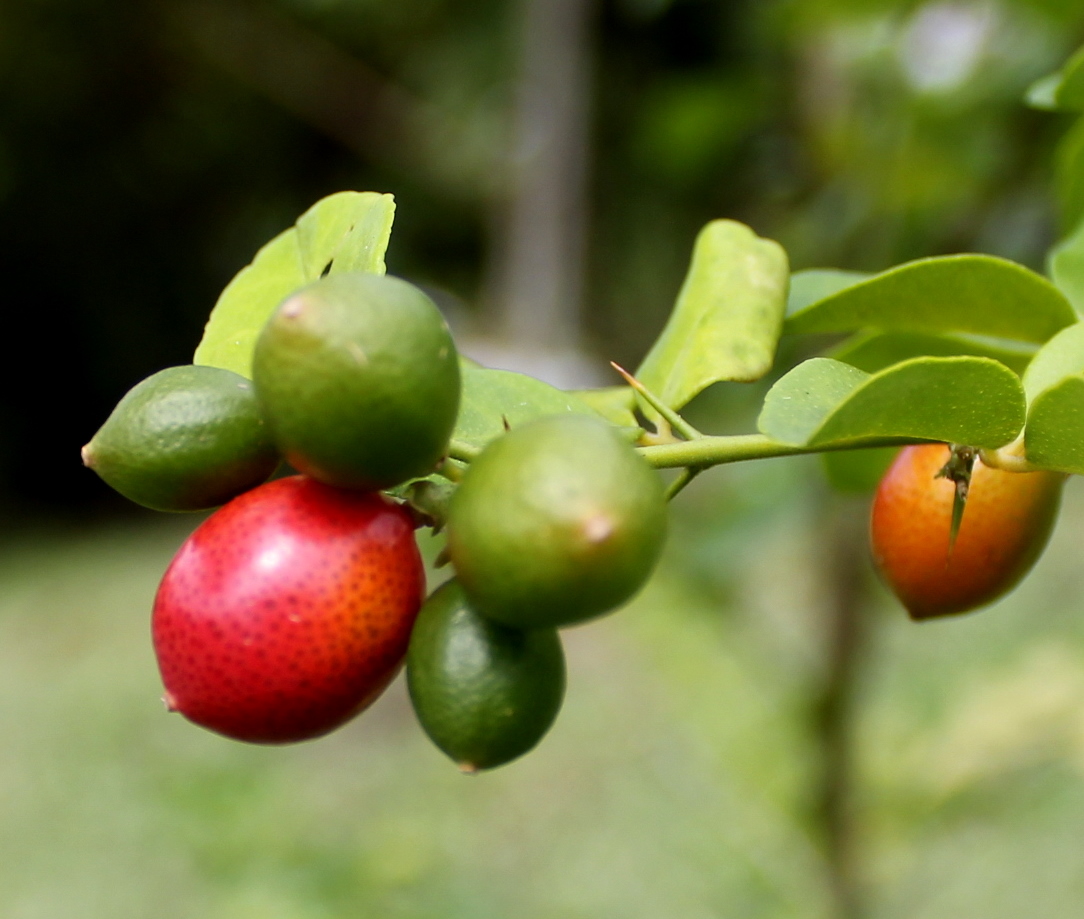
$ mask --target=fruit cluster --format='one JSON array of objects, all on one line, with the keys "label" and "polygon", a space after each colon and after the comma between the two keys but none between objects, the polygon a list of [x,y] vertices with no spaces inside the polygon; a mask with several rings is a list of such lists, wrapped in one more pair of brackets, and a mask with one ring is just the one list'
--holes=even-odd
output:
[{"label": "fruit cluster", "polygon": [[[437,308],[421,290],[400,279],[358,271],[327,274],[287,296],[265,321],[252,349],[251,378],[205,364],[163,369],[128,392],[83,452],[84,462],[121,493],[146,507],[169,511],[217,510],[186,541],[167,570],[154,603],[153,638],[169,708],[223,735],[251,742],[281,743],[315,738],[345,723],[378,696],[406,661],[408,687],[419,721],[437,745],[466,771],[495,767],[529,751],[549,729],[563,700],[564,664],[558,630],[621,606],[643,585],[659,555],[666,527],[666,494],[661,480],[618,425],[571,403],[536,405],[513,426],[496,420],[482,437],[468,422],[477,405],[461,413],[463,375],[454,342]],[[985,466],[973,450],[930,444],[903,448],[874,497],[871,531],[874,559],[884,579],[915,619],[956,614],[987,604],[1012,588],[1038,557],[1053,526],[1064,476],[1056,472],[1006,472]],[[420,524],[445,530],[454,578],[428,598],[415,533]],[[694,440],[702,437],[634,378],[629,382],[662,417]],[[267,482],[284,463],[296,473]]]},{"label": "fruit cluster", "polygon": [[[162,580],[154,605],[153,636],[168,707],[204,727],[247,742],[281,743],[311,739],[335,729],[373,702],[406,660],[409,692],[421,723],[433,741],[466,771],[498,766],[531,749],[550,728],[563,698],[565,665],[557,628],[595,617],[626,602],[644,584],[661,550],[666,518],[663,482],[612,424],[587,414],[548,415],[517,426],[485,445],[466,467],[447,458],[461,399],[460,363],[449,330],[429,297],[406,281],[367,272],[329,274],[288,296],[272,314],[256,341],[251,380],[214,366],[179,366],[155,374],[129,391],[83,452],[84,461],[115,489],[140,504],[164,511],[193,511],[221,506],[184,542]],[[454,578],[426,600],[423,566],[413,533],[420,523],[445,526]],[[439,471],[457,486],[438,520],[385,493]],[[284,461],[298,473],[266,481]]]}]

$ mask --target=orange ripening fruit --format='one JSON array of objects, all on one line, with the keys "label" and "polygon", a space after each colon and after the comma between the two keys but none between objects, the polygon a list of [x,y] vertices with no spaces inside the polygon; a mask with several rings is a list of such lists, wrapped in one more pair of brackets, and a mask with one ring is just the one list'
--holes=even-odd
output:
[{"label": "orange ripening fruit", "polygon": [[257,743],[283,743],[310,739],[335,729],[375,700],[396,674],[405,656],[412,626],[424,596],[424,571],[414,537],[414,523],[407,511],[382,495],[337,489],[300,475],[267,483],[231,501],[206,520],[181,547],[162,580],[154,604],[153,639],[169,707],[198,724],[232,738]]},{"label": "orange ripening fruit", "polygon": [[950,479],[936,477],[951,455],[945,443],[904,447],[883,477],[873,500],[871,519],[871,541],[874,560],[881,575],[915,620],[966,612],[989,603],[1011,590],[1038,559],[1053,529],[1065,476],[1052,472],[1009,473],[989,467],[975,459],[965,510],[955,543],[950,550],[950,533],[955,486]]}]

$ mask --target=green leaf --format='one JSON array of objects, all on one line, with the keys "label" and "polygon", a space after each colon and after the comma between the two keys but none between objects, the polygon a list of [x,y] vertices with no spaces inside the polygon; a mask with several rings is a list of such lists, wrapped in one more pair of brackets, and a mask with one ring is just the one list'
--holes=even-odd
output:
[{"label": "green leaf", "polygon": [[970,355],[988,357],[999,361],[1021,375],[1036,352],[1034,345],[981,339],[969,336],[918,332],[875,332],[860,332],[829,352],[827,356],[872,373],[902,361],[921,356],[945,356]]},{"label": "green leaf", "polygon": [[809,269],[796,272],[791,275],[786,312],[788,316],[872,276],[868,273],[833,269]]},{"label": "green leaf", "polygon": [[837,491],[848,494],[867,494],[875,490],[888,467],[898,453],[898,447],[885,447],[860,450],[831,451],[819,454],[829,484]]},{"label": "green leaf", "polygon": [[256,339],[270,314],[281,301],[298,288],[319,278],[324,272],[361,271],[384,274],[384,258],[394,214],[393,196],[369,192],[341,192],[322,199],[300,217],[295,225],[274,238],[257,252],[256,257],[227,284],[213,309],[194,358],[194,363],[222,367],[250,378],[252,354]]},{"label": "green leaf", "polygon": [[1084,474],[1084,374],[1068,377],[1041,393],[1030,405],[1025,433],[1025,454],[1030,462],[1039,467],[1070,473]]},{"label": "green leaf", "polygon": [[635,391],[629,386],[620,385],[611,387],[575,391],[571,393],[588,405],[596,412],[614,424],[623,427],[634,427],[639,425],[634,413],[637,404]]},{"label": "green leaf", "polygon": [[1055,246],[1048,255],[1048,270],[1055,284],[1079,312],[1084,312],[1084,220],[1075,232]]},{"label": "green leaf", "polygon": [[530,376],[509,371],[476,367],[462,366],[462,392],[460,412],[453,438],[479,448],[505,432],[505,423],[511,428],[535,418],[554,414],[573,413],[596,415],[592,408],[574,394],[560,390]]},{"label": "green leaf", "polygon": [[846,363],[824,358],[815,358],[801,363],[777,381],[766,396],[757,424],[759,431],[785,444],[803,445],[809,442],[832,411],[847,400],[870,376]]},{"label": "green leaf", "polygon": [[1062,231],[1069,232],[1084,219],[1084,118],[1078,118],[1058,143],[1055,156],[1055,188],[1059,209]]},{"label": "green leaf", "polygon": [[378,274],[385,273],[384,257],[390,238],[395,207],[393,195],[370,192],[341,192],[324,198],[301,216],[297,222],[299,248],[307,278],[314,280],[324,273],[360,271]]},{"label": "green leaf", "polygon": [[1061,73],[1049,74],[1033,82],[1025,92],[1025,102],[1033,108],[1045,110],[1056,110],[1058,106],[1056,98],[1057,91],[1061,83]]},{"label": "green leaf", "polygon": [[1032,107],[1049,110],[1068,111],[1084,111],[1084,48],[1080,48],[1069,60],[1059,72],[1047,76],[1035,82],[1027,91],[1026,100]]},{"label": "green leaf", "polygon": [[782,323],[789,277],[786,253],[777,243],[757,237],[748,227],[734,221],[716,220],[706,225],[696,239],[690,266],[668,323],[634,376],[672,408],[680,408],[706,387],[718,381],[756,381],[771,369]]},{"label": "green leaf", "polygon": [[1058,333],[1037,352],[1023,377],[1023,385],[1029,402],[1033,401],[1040,393],[1059,382],[1064,378],[1084,371],[1084,322],[1079,322]]},{"label": "green leaf", "polygon": [[787,319],[785,333],[844,332],[870,328],[885,330],[936,332],[961,332],[1034,342],[1044,342],[1059,330],[1077,320],[1071,304],[1047,279],[1013,262],[986,255],[954,255],[909,262],[859,282],[810,305]]},{"label": "green leaf", "polygon": [[1052,339],[1039,351],[1024,377],[1024,386],[1029,402],[1027,425],[1025,429],[1025,454],[1030,462],[1041,467],[1072,473],[1084,473],[1084,323],[1079,323],[1064,330]]},{"label": "green leaf", "polygon": [[758,423],[759,431],[781,442],[798,446],[823,447],[844,445],[879,444],[904,438],[962,443],[977,447],[998,447],[1013,440],[1024,424],[1025,402],[1022,385],[1012,370],[989,358],[963,356],[959,357],[925,357],[909,360],[872,375],[843,363],[820,357],[802,363],[779,380],[768,393]]}]

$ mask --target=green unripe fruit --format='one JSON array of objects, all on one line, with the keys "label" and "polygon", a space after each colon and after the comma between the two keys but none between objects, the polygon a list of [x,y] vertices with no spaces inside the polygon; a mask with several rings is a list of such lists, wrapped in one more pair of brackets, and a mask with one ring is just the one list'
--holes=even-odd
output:
[{"label": "green unripe fruit", "polygon": [[565,664],[559,637],[554,629],[523,631],[494,623],[472,610],[459,584],[453,580],[442,586],[425,602],[414,627],[407,657],[408,688],[418,719],[434,743],[468,773],[503,765],[532,749],[551,727],[562,702],[565,684]]},{"label": "green unripe fruit", "polygon": [[210,366],[187,365],[164,369],[136,385],[124,397],[82,452],[83,462],[122,495],[148,508],[165,511],[195,511],[218,506],[268,479],[280,461],[262,416],[250,381],[230,371]]},{"label": "green unripe fruit", "polygon": [[252,377],[277,445],[294,468],[330,485],[366,490],[383,489],[432,472],[445,451],[457,418],[460,390],[458,358],[448,327],[433,302],[419,289],[400,279],[359,272],[329,275],[295,292],[278,307],[257,339]]},{"label": "green unripe fruit", "polygon": [[666,505],[661,479],[611,425],[589,416],[568,414],[541,418],[515,429],[489,444],[471,464],[451,502],[448,521],[448,550],[456,572],[472,604],[487,617],[513,627],[530,628],[562,626],[589,619],[623,604],[645,583],[660,553],[665,535]]}]

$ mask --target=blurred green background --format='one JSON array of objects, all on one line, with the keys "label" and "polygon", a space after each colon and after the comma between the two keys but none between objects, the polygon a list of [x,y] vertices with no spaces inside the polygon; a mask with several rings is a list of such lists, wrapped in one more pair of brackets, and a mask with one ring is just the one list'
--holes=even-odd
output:
[{"label": "blurred green background", "polygon": [[[466,344],[485,359],[566,379],[603,381],[607,359],[634,366],[666,318],[697,229],[714,216],[736,217],[787,246],[794,267],[877,269],[917,256],[977,249],[1039,267],[1058,231],[1051,193],[1052,151],[1067,122],[1021,106],[1022,91],[1084,41],[1084,10],[1077,0],[910,2],[895,0],[478,0],[210,0],[105,5],[84,0],[10,0],[0,7],[0,255],[13,334],[0,370],[0,506],[7,523],[0,553],[0,915],[12,919],[190,917],[213,919],[597,917],[1078,917],[1084,909],[1084,637],[1080,609],[1084,492],[1071,483],[1053,546],[1024,586],[989,612],[916,627],[873,581],[858,540],[865,498],[830,498],[818,460],[774,460],[705,474],[676,501],[667,557],[647,592],[622,614],[567,633],[571,683],[563,716],[537,752],[491,775],[464,779],[420,736],[400,682],[365,717],[323,741],[280,750],[235,745],[162,713],[147,621],[156,581],[193,522],[129,507],[79,465],[76,454],[126,389],[160,367],[188,361],[217,292],[263,243],[320,196],[346,188],[394,192],[399,206],[388,269],[428,287]],[[697,400],[693,420],[710,431],[748,430],[763,388],[723,385]],[[843,571],[850,571],[862,638],[852,674],[832,664]]]}]

